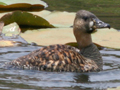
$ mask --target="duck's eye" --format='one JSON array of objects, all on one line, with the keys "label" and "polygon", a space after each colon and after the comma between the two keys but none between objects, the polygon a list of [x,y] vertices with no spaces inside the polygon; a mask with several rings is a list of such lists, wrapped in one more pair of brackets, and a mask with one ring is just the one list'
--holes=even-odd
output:
[{"label": "duck's eye", "polygon": [[82,18],[86,21],[88,18],[89,17],[84,17]]}]

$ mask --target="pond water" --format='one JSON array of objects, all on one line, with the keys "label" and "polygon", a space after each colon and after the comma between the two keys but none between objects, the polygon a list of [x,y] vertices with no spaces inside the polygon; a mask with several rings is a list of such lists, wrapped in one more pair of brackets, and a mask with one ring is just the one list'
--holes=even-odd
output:
[{"label": "pond water", "polygon": [[86,73],[60,72],[49,72],[33,70],[7,70],[2,68],[2,65],[6,62],[10,61],[19,57],[27,54],[36,49],[40,48],[42,47],[34,46],[29,46],[25,47],[14,47],[0,48],[0,90],[103,90],[109,87],[115,87],[120,86],[120,51],[118,50],[110,49],[106,49],[100,50],[101,54],[102,54],[104,66],[103,67],[104,70],[99,72]]},{"label": "pond water", "polygon": [[87,10],[93,13],[97,16],[98,16],[98,18],[105,22],[110,24],[113,27],[119,30],[120,30],[120,2],[119,0],[113,1],[115,0],[42,0],[44,1],[48,4],[48,8],[45,9],[53,11],[55,10],[56,11],[64,11],[73,12],[77,12],[79,10]]},{"label": "pond water", "polygon": [[[104,66],[103,67],[103,71],[98,72],[84,73],[63,72],[49,72],[33,70],[7,70],[2,68],[2,65],[6,62],[12,61],[12,60],[24,55],[28,54],[32,51],[42,47],[36,46],[28,46],[26,47],[10,47],[0,48],[0,90],[104,90],[107,88],[111,87],[115,87],[120,86],[120,50],[108,49],[107,48],[102,50],[100,50],[101,54],[102,54]],[[75,12],[79,10],[80,9],[84,9],[89,10],[93,12],[101,19],[106,22],[111,24],[111,26],[120,30],[120,24],[119,26],[120,20],[120,15],[117,9],[120,5],[117,0],[114,3],[114,0],[110,0],[109,2],[105,2],[105,0],[96,0],[98,3],[103,1],[103,3],[99,5],[95,3],[91,4],[85,0],[76,0],[72,1],[68,0],[43,0],[47,2],[49,6],[47,9],[50,10],[57,10],[64,11]],[[107,13],[104,12],[103,13],[101,8],[104,8],[106,11]],[[107,7],[109,10],[110,11],[106,10]],[[115,10],[117,13],[119,14],[115,14]],[[92,7],[94,6],[98,8],[96,8]],[[88,1],[92,1],[94,0],[90,0]],[[111,9],[111,7],[113,8],[115,9]]]}]

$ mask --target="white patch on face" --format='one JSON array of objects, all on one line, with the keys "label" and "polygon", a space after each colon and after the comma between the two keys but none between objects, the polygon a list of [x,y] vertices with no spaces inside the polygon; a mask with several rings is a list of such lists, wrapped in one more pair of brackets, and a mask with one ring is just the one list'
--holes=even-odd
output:
[{"label": "white patch on face", "polygon": [[91,27],[93,27],[94,22],[92,21],[90,21],[89,26],[91,31]]}]

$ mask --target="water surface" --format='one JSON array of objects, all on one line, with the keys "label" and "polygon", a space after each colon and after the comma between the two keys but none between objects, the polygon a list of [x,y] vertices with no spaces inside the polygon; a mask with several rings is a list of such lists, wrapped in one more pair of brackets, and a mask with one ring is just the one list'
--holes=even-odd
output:
[{"label": "water surface", "polygon": [[[102,54],[104,66],[103,67],[104,70],[99,72],[86,73],[60,72],[49,72],[33,70],[6,70],[2,68],[0,68],[0,90],[103,90],[109,87],[115,87],[120,86],[120,50],[109,49],[105,49],[100,51]],[[35,50],[42,47],[34,46],[29,46],[27,47],[14,47],[0,48],[0,66],[1,66],[6,62],[8,62],[19,57],[27,54],[31,51]]]},{"label": "water surface", "polygon": [[112,0],[42,0],[44,1],[48,4],[48,8],[45,9],[53,11],[55,10],[56,11],[64,11],[73,12],[77,12],[79,10],[87,10],[93,13],[98,16],[98,18],[105,22],[110,24],[112,28],[113,27],[119,30],[120,30],[120,0],[114,0],[116,1]]},{"label": "water surface", "polygon": [[[33,70],[7,70],[2,68],[2,65],[6,62],[8,62],[21,56],[28,54],[32,51],[42,47],[34,46],[29,46],[27,47],[14,47],[0,48],[0,90],[103,90],[109,87],[115,87],[120,86],[120,50],[109,49],[105,49],[100,51],[102,55],[103,59],[104,66],[103,67],[103,71],[97,72],[87,73],[59,72],[49,72]],[[75,12],[81,9],[89,10],[90,11],[94,13],[101,19],[105,22],[110,23],[112,27],[119,29],[120,29],[120,24],[119,26],[120,20],[120,15],[119,8],[120,2],[119,0],[113,1],[115,0],[95,0],[91,5],[91,1],[94,1],[92,0],[86,1],[88,0],[82,1],[84,0],[76,0],[72,1],[68,0],[43,0],[47,2],[49,6],[47,9],[50,10],[55,10],[64,11]]]}]

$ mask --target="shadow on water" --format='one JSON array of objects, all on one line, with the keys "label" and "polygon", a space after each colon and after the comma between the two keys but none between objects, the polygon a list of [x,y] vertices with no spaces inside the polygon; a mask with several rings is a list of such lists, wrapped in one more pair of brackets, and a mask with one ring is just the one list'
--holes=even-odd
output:
[{"label": "shadow on water", "polygon": [[77,12],[77,11],[82,9],[87,10],[92,12],[96,15],[102,20],[105,22],[109,23],[111,26],[119,30],[120,30],[120,24],[119,26],[120,20],[120,12],[119,8],[120,6],[120,2],[119,0],[113,1],[115,0],[93,0],[95,1],[91,0],[43,0],[49,5],[48,8],[45,9],[53,11],[55,10],[62,11]]},{"label": "shadow on water", "polygon": [[[109,87],[116,87],[120,85],[120,76],[119,78],[120,72],[119,67],[120,51],[116,50],[112,50],[106,49],[105,50],[101,50],[102,56],[103,56],[104,64],[103,68],[104,70],[100,72],[84,73],[63,72],[49,72],[33,70],[6,70],[2,68],[0,68],[0,89],[5,90],[45,90],[103,90]],[[19,57],[28,54],[29,52],[37,49],[41,47],[35,46],[29,46],[27,47],[14,47],[0,48],[0,66],[1,66],[6,62],[8,62]]]}]

